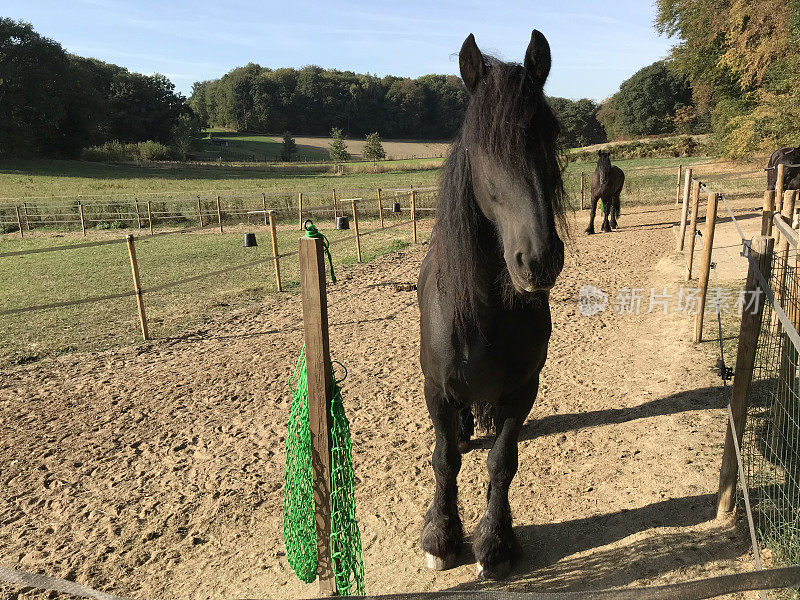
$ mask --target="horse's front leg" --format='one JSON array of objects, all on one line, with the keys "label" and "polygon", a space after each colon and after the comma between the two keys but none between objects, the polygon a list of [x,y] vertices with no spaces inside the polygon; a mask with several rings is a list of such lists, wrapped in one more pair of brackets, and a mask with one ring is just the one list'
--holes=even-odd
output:
[{"label": "horse's front leg", "polygon": [[486,462],[490,479],[487,508],[474,534],[473,548],[476,559],[477,576],[482,579],[501,579],[507,575],[518,553],[518,546],[512,527],[512,520],[508,496],[510,485],[518,469],[518,437],[525,419],[533,404],[538,386],[538,377],[536,384],[530,395],[505,400],[510,404],[504,404],[497,412],[496,422],[497,436]]},{"label": "horse's front leg", "polygon": [[595,233],[594,227],[594,223],[596,214],[597,203],[599,198],[593,196],[591,200],[590,217],[589,223],[585,231],[585,233],[590,235]]},{"label": "horse's front leg", "polygon": [[426,403],[434,426],[436,439],[432,462],[435,478],[435,489],[434,498],[427,512],[422,532],[421,543],[425,556],[425,566],[431,569],[440,570],[453,568],[463,540],[463,529],[457,506],[457,476],[461,466],[461,454],[459,448],[459,417],[458,413],[442,391],[435,388],[426,381],[425,386]]}]

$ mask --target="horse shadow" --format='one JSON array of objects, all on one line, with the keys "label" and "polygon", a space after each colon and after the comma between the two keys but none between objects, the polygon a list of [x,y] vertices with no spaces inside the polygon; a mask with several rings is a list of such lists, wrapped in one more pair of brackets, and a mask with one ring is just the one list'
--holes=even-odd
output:
[{"label": "horse shadow", "polygon": [[[520,441],[532,440],[538,437],[580,429],[606,425],[623,424],[634,420],[698,410],[724,408],[727,402],[723,394],[723,386],[710,386],[680,392],[652,400],[632,407],[604,409],[579,413],[552,414],[539,418],[529,418],[523,426],[519,437]],[[470,448],[490,449],[494,441],[494,434],[488,434],[471,440]]]},{"label": "horse shadow", "polygon": [[[586,590],[622,586],[644,579],[651,579],[663,574],[716,561],[736,559],[748,552],[735,528],[728,524],[707,527],[697,530],[646,533],[655,528],[689,528],[713,521],[716,515],[716,498],[712,493],[664,500],[638,508],[555,523],[514,527],[523,553],[507,580],[490,582],[474,581],[454,586],[453,590],[475,590],[506,589],[517,592]],[[633,536],[632,541],[619,543]]]}]

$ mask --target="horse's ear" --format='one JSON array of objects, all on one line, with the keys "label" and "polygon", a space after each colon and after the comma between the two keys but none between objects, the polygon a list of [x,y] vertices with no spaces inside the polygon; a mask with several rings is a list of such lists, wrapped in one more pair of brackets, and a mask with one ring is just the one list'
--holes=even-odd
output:
[{"label": "horse's ear", "polygon": [[602,156],[603,152],[601,149],[598,149],[598,156]]},{"label": "horse's ear", "polygon": [[543,86],[548,76],[551,66],[551,55],[549,45],[544,35],[537,30],[533,30],[530,43],[526,51],[524,65],[526,76],[530,78],[532,82],[538,86]]},{"label": "horse's ear", "polygon": [[459,54],[460,74],[470,94],[473,94],[481,80],[485,77],[486,71],[486,67],[483,56],[476,44],[475,39],[473,34],[469,34],[462,46]]}]

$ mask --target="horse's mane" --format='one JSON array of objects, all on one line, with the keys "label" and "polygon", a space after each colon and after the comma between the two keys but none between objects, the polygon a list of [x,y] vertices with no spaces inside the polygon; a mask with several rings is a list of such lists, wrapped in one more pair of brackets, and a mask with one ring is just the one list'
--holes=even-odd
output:
[{"label": "horse's mane", "polygon": [[[479,282],[478,267],[490,258],[480,241],[492,240],[496,234],[495,228],[481,212],[475,200],[468,153],[479,149],[500,163],[505,169],[524,178],[532,190],[549,202],[561,229],[565,228],[562,170],[557,142],[560,126],[540,87],[527,80],[523,66],[484,56],[488,73],[470,98],[463,125],[455,140],[443,169],[439,188],[436,231],[431,243],[437,254],[439,288],[444,293],[452,296],[458,328],[474,322]],[[498,281],[499,292],[503,293],[507,282]],[[506,280],[509,273],[503,269]],[[498,246],[495,240],[492,250]]]},{"label": "horse's mane", "polygon": [[598,156],[597,168],[598,174],[602,183],[609,180],[612,165],[609,153],[600,153]]}]

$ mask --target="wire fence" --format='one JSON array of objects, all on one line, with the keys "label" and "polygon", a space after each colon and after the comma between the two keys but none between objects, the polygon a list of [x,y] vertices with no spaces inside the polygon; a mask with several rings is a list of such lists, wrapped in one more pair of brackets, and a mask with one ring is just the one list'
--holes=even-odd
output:
[{"label": "wire fence", "polygon": [[[94,240],[76,243],[75,237],[45,236],[20,239],[5,252],[0,252],[0,271],[12,285],[0,287],[0,338],[8,341],[0,351],[0,366],[18,364],[74,350],[99,350],[137,340],[136,315],[145,338],[170,336],[193,324],[208,320],[212,313],[236,307],[277,292],[296,290],[299,285],[299,268],[297,256],[298,220],[312,219],[329,238],[337,267],[369,260],[417,240],[417,225],[422,228],[420,242],[429,235],[432,199],[429,189],[411,193],[394,189],[379,209],[377,198],[354,201],[348,197],[337,197],[337,202],[305,207],[300,215],[293,206],[289,223],[278,227],[274,213],[259,211],[248,228],[228,229],[229,221],[218,228],[217,215],[210,225],[163,229],[150,234],[146,229],[130,239],[135,253],[124,247],[129,237],[111,232],[93,235]],[[243,247],[242,230],[259,235],[259,247]],[[336,230],[334,216],[351,217],[349,230]],[[359,223],[351,218],[357,204]]]},{"label": "wire fence", "polygon": [[230,191],[223,193],[204,192],[188,196],[184,193],[171,196],[69,197],[30,199],[19,202],[0,202],[0,233],[18,233],[23,236],[39,228],[71,230],[143,229],[156,227],[197,225],[201,227],[264,222],[267,211],[276,210],[279,222],[301,218],[303,213],[340,215],[349,210],[347,205],[339,205],[342,200],[354,197],[363,198],[364,217],[379,217],[379,201],[386,204],[381,208],[390,210],[398,202],[400,211],[409,211],[412,188],[415,193],[418,210],[422,212],[434,210],[437,193],[436,187],[414,188],[409,187],[387,189],[371,188],[353,188],[291,192]]},{"label": "wire fence", "polygon": [[800,401],[798,349],[790,335],[800,324],[800,281],[798,277],[797,249],[790,245],[788,249],[775,251],[770,258],[771,266],[768,282],[776,301],[790,321],[789,326],[777,317],[773,303],[766,303],[758,339],[752,383],[748,395],[748,408],[743,447],[747,484],[761,542],[770,549],[776,564],[800,564]]}]

